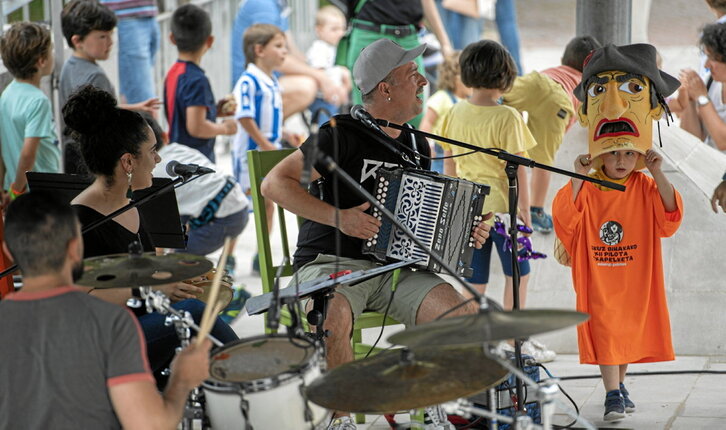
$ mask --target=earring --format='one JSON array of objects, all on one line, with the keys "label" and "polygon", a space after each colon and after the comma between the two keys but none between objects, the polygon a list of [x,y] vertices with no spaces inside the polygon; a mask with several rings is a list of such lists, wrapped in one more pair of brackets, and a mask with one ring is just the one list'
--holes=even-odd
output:
[{"label": "earring", "polygon": [[389,102],[391,102],[392,98],[391,100],[391,97],[388,97],[387,100]]},{"label": "earring", "polygon": [[127,174],[128,184],[131,185],[132,179],[132,173],[133,172],[129,171],[125,174]]}]

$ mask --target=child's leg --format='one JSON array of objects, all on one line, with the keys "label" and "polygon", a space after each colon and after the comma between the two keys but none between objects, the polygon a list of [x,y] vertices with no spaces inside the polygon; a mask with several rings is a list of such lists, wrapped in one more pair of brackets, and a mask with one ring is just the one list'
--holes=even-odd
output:
[{"label": "child's leg", "polygon": [[275,214],[275,207],[274,202],[270,199],[264,199],[265,203],[265,208],[267,221],[268,235],[272,233]]},{"label": "child's leg", "polygon": [[[492,240],[486,240],[481,249],[475,249],[473,255],[471,265],[473,271],[473,275],[467,279],[478,292],[485,295],[489,276],[490,263],[492,248]],[[468,299],[472,297],[468,290],[464,290],[462,293],[464,297]]]},{"label": "child's leg", "polygon": [[[504,310],[513,310],[513,269],[511,260],[512,256],[511,251],[505,248],[505,237],[495,232],[490,232],[490,238],[496,248],[505,276],[505,285],[503,301]],[[519,308],[523,310],[526,300],[526,293],[530,268],[529,262],[526,260],[518,263],[520,276],[519,297]]]},{"label": "child's leg", "polygon": [[615,390],[619,390],[619,385],[622,380],[620,375],[621,375],[621,366],[627,367],[627,365],[600,365],[600,370],[605,388],[606,393]]},{"label": "child's leg", "polygon": [[[513,310],[513,280],[512,276],[505,276],[505,285],[503,303],[504,310]],[[520,277],[519,294],[519,309],[524,309],[527,295],[528,275],[523,275]]]},{"label": "child's leg", "polygon": [[619,383],[623,383],[624,381],[627,370],[628,364],[621,364],[623,365],[619,365]]}]

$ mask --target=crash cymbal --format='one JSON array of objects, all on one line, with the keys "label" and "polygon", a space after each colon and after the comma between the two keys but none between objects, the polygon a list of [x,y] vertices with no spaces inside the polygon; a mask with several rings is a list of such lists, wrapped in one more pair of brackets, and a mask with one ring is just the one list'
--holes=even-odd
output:
[{"label": "crash cymbal", "polygon": [[84,260],[84,272],[82,278],[76,282],[78,285],[97,288],[122,288],[157,285],[180,281],[196,277],[205,273],[211,269],[214,264],[202,256],[180,253],[175,253],[159,256],[152,253],[144,253],[139,255],[121,254],[116,254],[89,258]]},{"label": "crash cymbal", "polygon": [[335,368],[313,382],[306,390],[308,399],[319,405],[332,410],[376,414],[406,410],[438,404],[479,392],[498,383],[506,377],[508,371],[484,354],[482,347],[449,347],[425,347],[410,351],[406,349],[387,351],[369,358],[353,361]]},{"label": "crash cymbal", "polygon": [[389,343],[411,347],[420,346],[463,345],[516,338],[524,338],[532,335],[559,329],[578,324],[585,321],[590,317],[586,314],[574,311],[550,309],[528,309],[509,311],[483,311],[477,314],[446,318],[412,327],[391,335],[388,339]]}]

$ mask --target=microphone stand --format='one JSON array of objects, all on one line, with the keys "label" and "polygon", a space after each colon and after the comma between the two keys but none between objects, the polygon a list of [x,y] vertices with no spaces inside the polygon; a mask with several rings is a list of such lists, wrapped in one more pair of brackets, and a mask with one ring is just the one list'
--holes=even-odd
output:
[{"label": "microphone stand", "polygon": [[[131,202],[119,209],[83,227],[81,231],[81,235],[96,228],[114,218],[128,211],[129,210],[142,205],[178,184],[186,181],[194,175],[189,174],[187,175],[180,175],[175,179],[150,193],[138,200]],[[14,265],[0,272],[0,279],[15,271],[18,265]],[[198,175],[202,176],[203,174]]]},{"label": "microphone stand", "polygon": [[[559,174],[598,184],[619,191],[625,191],[625,186],[611,182],[597,179],[539,163],[533,160],[503,151],[494,150],[489,148],[483,148],[459,141],[390,122],[386,120],[377,119],[376,122],[382,126],[413,133],[499,158],[507,163],[504,168],[508,181],[508,192],[510,225],[509,234],[512,245],[511,254],[511,261],[513,274],[512,279],[513,310],[520,309],[519,287],[520,283],[520,276],[517,255],[517,208],[518,204],[517,173],[519,166],[534,167],[550,171]],[[524,405],[523,380],[515,374],[517,402],[515,409],[519,415],[525,412]],[[514,339],[514,346],[516,368],[523,369],[523,365],[520,339]]]}]

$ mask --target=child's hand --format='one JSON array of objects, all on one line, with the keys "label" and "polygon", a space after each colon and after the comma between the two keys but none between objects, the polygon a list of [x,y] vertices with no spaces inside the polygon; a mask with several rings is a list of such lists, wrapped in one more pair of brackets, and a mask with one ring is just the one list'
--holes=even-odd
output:
[{"label": "child's hand", "polygon": [[574,164],[574,168],[575,172],[582,175],[586,175],[591,170],[592,166],[592,162],[590,154],[581,154],[576,157]]},{"label": "child's hand", "polygon": [[217,102],[217,115],[220,117],[230,116],[234,115],[237,107],[237,103],[235,98],[233,94],[228,94]]},{"label": "child's hand", "polygon": [[138,110],[152,114],[159,109],[161,102],[159,98],[154,97],[142,102],[138,103]]},{"label": "child's hand", "polygon": [[723,211],[726,212],[726,181],[722,181],[715,189],[711,200],[712,208],[715,213],[718,213],[718,206],[720,206]]},{"label": "child's hand", "polygon": [[645,159],[645,165],[651,174],[656,173],[661,171],[662,157],[658,153],[651,149],[646,152]]},{"label": "child's hand", "polygon": [[223,125],[225,130],[224,134],[227,135],[232,135],[236,134],[237,130],[237,121],[236,121],[232,119],[227,119],[222,122],[222,126]]}]

